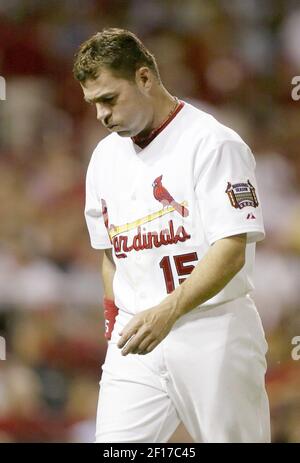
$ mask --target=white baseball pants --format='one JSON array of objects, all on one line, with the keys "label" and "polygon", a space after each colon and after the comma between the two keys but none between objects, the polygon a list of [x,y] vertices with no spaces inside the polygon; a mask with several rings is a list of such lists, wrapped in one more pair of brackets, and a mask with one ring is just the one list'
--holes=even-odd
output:
[{"label": "white baseball pants", "polygon": [[97,417],[96,442],[114,443],[166,443],[182,421],[195,442],[223,443],[258,442],[270,442],[270,425],[269,406],[265,388],[266,354],[267,346],[260,318],[250,296],[245,296],[227,303],[209,308],[197,308],[182,317],[176,322],[168,336],[150,353],[146,355],[130,354],[123,357],[116,344],[119,338],[118,333],[130,319],[127,313],[119,311],[111,340],[109,343],[101,380]]}]

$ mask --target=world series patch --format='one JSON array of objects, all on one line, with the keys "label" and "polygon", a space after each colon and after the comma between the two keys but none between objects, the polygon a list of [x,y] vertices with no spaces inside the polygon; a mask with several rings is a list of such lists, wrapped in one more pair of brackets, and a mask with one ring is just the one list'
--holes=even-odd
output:
[{"label": "world series patch", "polygon": [[235,208],[242,209],[247,206],[251,206],[255,208],[259,205],[255,190],[255,189],[248,179],[246,183],[241,183],[231,184],[229,181],[227,184],[226,192],[230,200],[231,205]]}]

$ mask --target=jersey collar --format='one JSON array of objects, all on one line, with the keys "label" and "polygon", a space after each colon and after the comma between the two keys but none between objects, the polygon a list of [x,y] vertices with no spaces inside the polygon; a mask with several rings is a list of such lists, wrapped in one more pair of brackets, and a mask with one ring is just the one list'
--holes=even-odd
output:
[{"label": "jersey collar", "polygon": [[176,116],[183,107],[184,106],[184,102],[179,100],[178,104],[174,110],[160,126],[152,130],[148,136],[144,137],[139,137],[138,135],[134,137],[131,137],[132,141],[142,149],[143,149],[151,143],[158,134],[162,132],[165,128]]}]

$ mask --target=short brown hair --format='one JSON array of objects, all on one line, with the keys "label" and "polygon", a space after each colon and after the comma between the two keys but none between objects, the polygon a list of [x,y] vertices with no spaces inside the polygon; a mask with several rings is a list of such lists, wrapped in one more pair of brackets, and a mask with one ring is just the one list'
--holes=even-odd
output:
[{"label": "short brown hair", "polygon": [[96,79],[100,73],[101,67],[106,67],[118,77],[134,80],[136,70],[143,66],[148,66],[160,82],[160,78],[158,68],[155,58],[139,39],[131,32],[123,29],[109,28],[95,34],[81,45],[75,56],[73,71],[74,77],[82,83],[89,79]]}]

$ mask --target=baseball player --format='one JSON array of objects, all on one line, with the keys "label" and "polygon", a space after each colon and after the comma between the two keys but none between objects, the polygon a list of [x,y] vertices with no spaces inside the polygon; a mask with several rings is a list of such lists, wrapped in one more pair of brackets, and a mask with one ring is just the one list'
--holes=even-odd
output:
[{"label": "baseball player", "polygon": [[270,442],[269,409],[265,386],[267,344],[259,315],[251,298],[255,243],[265,237],[261,208],[255,177],[255,161],[250,149],[237,133],[221,124],[210,115],[171,95],[162,84],[154,57],[133,33],[119,29],[105,29],[82,44],[75,58],[74,75],[81,85],[86,101],[96,106],[98,119],[111,133],[99,143],[92,155],[87,172],[85,214],[92,247],[100,251],[104,292],[104,308],[108,348],[102,371],[97,419],[96,442],[167,442],[182,421],[195,442]]}]

